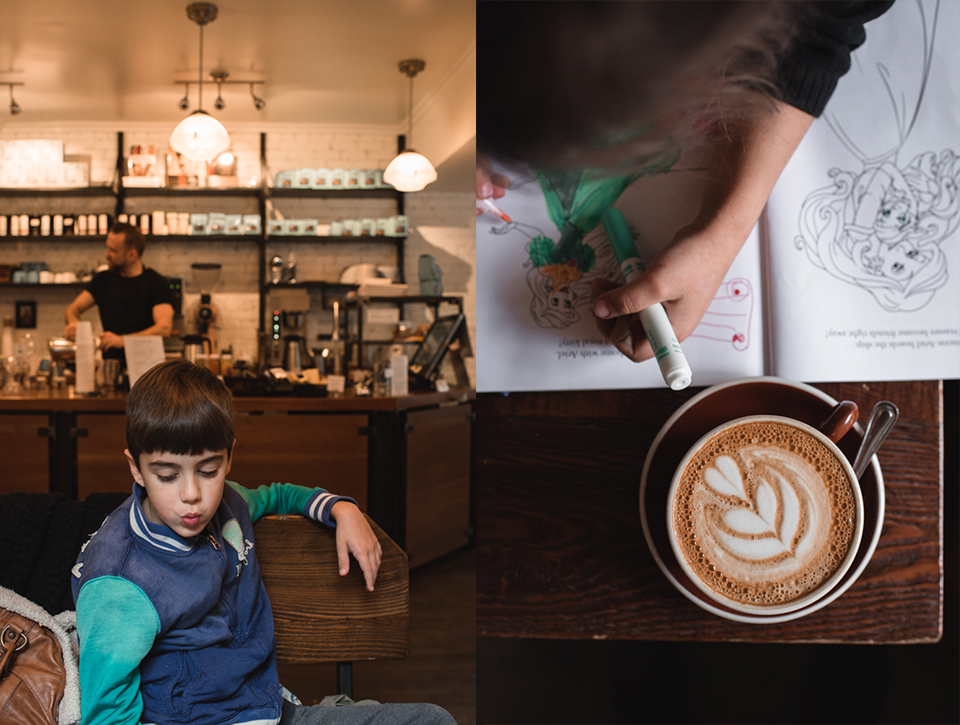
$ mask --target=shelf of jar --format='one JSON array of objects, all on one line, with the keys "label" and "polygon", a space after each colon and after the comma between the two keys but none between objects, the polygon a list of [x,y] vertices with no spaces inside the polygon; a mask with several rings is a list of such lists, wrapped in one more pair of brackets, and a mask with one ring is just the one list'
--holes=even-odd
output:
[{"label": "shelf of jar", "polygon": [[390,188],[356,189],[319,189],[297,188],[284,188],[266,187],[265,192],[268,197],[276,198],[394,198],[400,193],[396,189]]},{"label": "shelf of jar", "polygon": [[123,193],[124,197],[176,197],[199,196],[230,197],[259,197],[261,193],[261,187],[245,187],[223,188],[199,187],[195,188],[179,187],[123,187]]},{"label": "shelf of jar", "polygon": [[86,287],[89,282],[82,282],[78,281],[69,283],[42,283],[36,282],[26,283],[0,282],[0,288],[81,288]]},{"label": "shelf of jar", "polygon": [[348,235],[305,235],[274,233],[266,237],[267,241],[274,239],[282,239],[286,241],[299,240],[309,241],[318,240],[328,241],[367,242],[392,242],[403,241],[407,239],[407,235],[396,236],[390,235],[362,235],[358,236]]},{"label": "shelf of jar", "polygon": [[446,295],[440,296],[405,295],[403,296],[379,296],[359,297],[349,300],[350,305],[354,305],[358,303],[368,304],[381,302],[394,304],[421,303],[431,305],[437,305],[446,303],[458,305],[462,305],[463,297]]},{"label": "shelf of jar", "polygon": [[13,197],[82,197],[115,196],[117,192],[110,186],[90,186],[88,187],[50,188],[0,188],[0,198]]},{"label": "shelf of jar", "polygon": [[196,242],[200,241],[207,242],[241,242],[258,243],[262,240],[261,236],[256,234],[242,235],[212,234],[180,235],[158,235],[150,234],[145,237],[149,243],[156,243],[165,241],[172,242]]},{"label": "shelf of jar", "polygon": [[298,289],[303,289],[318,288],[348,292],[358,289],[359,285],[346,283],[321,281],[301,281],[303,282],[282,283],[284,282],[276,283],[269,282],[264,284],[264,287],[268,289],[284,289],[289,288]]},{"label": "shelf of jar", "polygon": [[33,242],[70,242],[74,241],[91,242],[105,242],[106,235],[21,235],[17,236],[9,235],[4,236],[0,236],[0,243],[8,243],[24,241]]}]

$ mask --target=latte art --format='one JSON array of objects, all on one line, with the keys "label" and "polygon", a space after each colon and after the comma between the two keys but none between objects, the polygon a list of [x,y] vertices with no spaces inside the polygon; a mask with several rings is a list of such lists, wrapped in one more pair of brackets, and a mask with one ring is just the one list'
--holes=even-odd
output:
[{"label": "latte art", "polygon": [[855,496],[845,468],[818,439],[787,423],[766,420],[748,422],[724,430],[701,446],[682,472],[675,492],[672,525],[680,551],[700,582],[721,596],[742,604],[761,607],[788,603],[817,588],[841,566],[851,547],[857,525]]}]

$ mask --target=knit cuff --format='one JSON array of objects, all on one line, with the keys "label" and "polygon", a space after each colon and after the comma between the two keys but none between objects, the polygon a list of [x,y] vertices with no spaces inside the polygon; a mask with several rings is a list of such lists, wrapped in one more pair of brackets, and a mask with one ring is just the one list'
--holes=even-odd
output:
[{"label": "knit cuff", "polygon": [[841,76],[848,70],[849,66],[841,73],[827,72],[822,69],[822,60],[815,57],[818,53],[798,52],[783,60],[778,68],[778,79],[777,84],[781,94],[780,100],[815,117],[820,117],[835,90]]},{"label": "knit cuff", "polygon": [[322,490],[317,490],[307,501],[304,507],[304,514],[308,517],[317,520],[330,527],[335,528],[336,524],[335,520],[331,517],[331,511],[335,503],[342,500],[356,504],[355,500],[349,497],[332,494]]}]

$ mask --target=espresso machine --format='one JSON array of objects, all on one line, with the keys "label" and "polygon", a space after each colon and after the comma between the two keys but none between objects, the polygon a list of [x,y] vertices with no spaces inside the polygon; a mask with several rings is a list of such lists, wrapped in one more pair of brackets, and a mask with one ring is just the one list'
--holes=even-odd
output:
[{"label": "espresso machine", "polygon": [[307,343],[306,326],[307,310],[300,311],[282,310],[280,312],[283,349],[282,367],[289,373],[300,374],[304,368],[310,368],[315,367],[314,354]]},{"label": "espresso machine", "polygon": [[280,367],[291,372],[299,373],[303,368],[314,367],[313,354],[307,342],[307,322],[310,306],[309,293],[303,288],[272,290],[269,301],[268,314],[268,331],[265,358],[268,367]]}]

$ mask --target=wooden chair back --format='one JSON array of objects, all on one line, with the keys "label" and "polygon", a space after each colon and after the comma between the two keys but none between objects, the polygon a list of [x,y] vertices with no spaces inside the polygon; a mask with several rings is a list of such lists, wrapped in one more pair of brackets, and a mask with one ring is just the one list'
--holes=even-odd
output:
[{"label": "wooden chair back", "polygon": [[267,516],[258,521],[254,528],[258,559],[264,584],[271,601],[276,635],[278,663],[283,664],[338,663],[338,690],[352,697],[352,661],[403,658],[409,654],[409,582],[407,556],[371,519],[367,518],[384,551],[373,593],[366,590],[362,573],[355,559],[351,559],[350,573],[340,577],[334,531],[302,516]]}]

